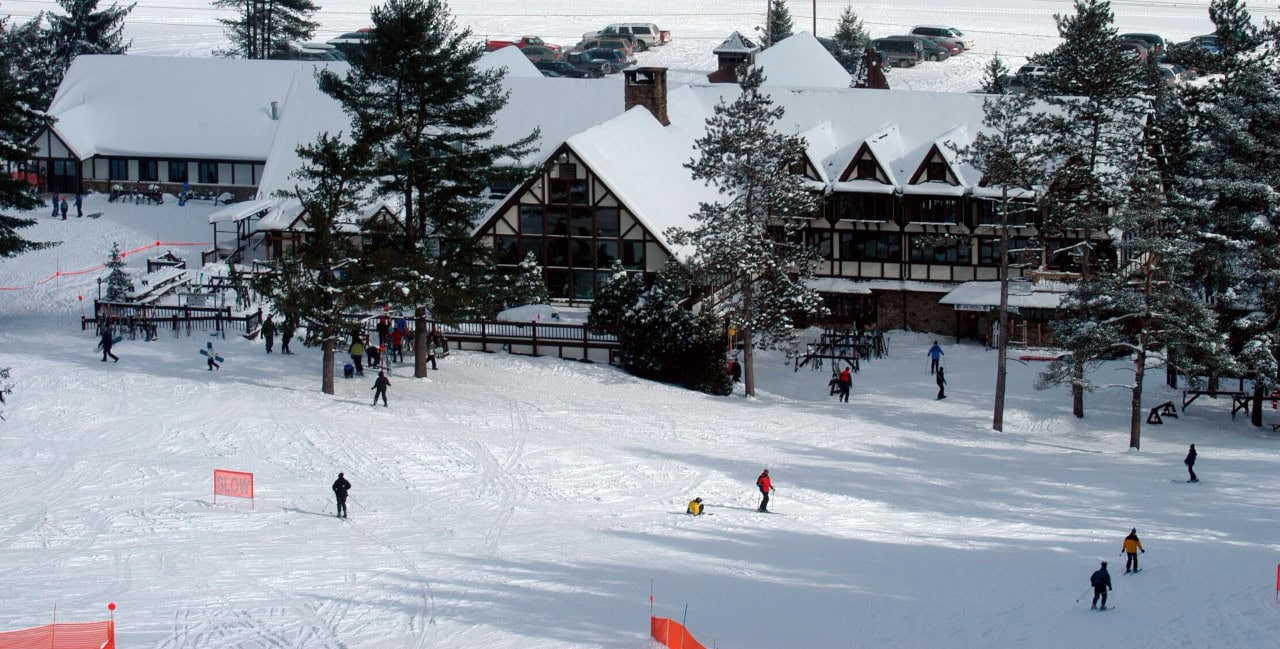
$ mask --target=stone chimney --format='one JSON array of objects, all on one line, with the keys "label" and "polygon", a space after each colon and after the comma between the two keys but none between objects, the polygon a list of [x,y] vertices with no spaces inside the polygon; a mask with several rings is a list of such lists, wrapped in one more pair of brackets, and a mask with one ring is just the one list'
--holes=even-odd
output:
[{"label": "stone chimney", "polygon": [[279,106],[277,101],[270,101],[270,110],[269,115],[272,120],[279,120]]},{"label": "stone chimney", "polygon": [[629,110],[636,105],[645,106],[664,127],[670,124],[667,111],[667,87],[666,78],[667,68],[659,67],[642,67],[624,70],[625,84],[624,110]]},{"label": "stone chimney", "polygon": [[737,70],[743,64],[752,65],[756,54],[761,48],[738,32],[734,32],[720,45],[716,47],[713,51],[717,58],[717,70],[707,76],[710,83],[738,83]]}]

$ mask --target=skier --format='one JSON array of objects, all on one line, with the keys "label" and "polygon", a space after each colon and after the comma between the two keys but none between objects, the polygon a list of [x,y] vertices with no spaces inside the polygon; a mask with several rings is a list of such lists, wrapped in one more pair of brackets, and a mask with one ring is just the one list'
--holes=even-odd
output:
[{"label": "skier", "polygon": [[337,503],[337,517],[347,518],[347,513],[346,503],[348,492],[351,487],[350,482],[345,479],[344,475],[340,472],[337,478],[333,484],[332,489],[335,494]]},{"label": "skier", "polygon": [[282,354],[287,355],[291,355],[292,353],[289,347],[291,339],[294,337],[296,327],[291,317],[286,317],[281,331],[282,341]]},{"label": "skier", "polygon": [[64,196],[63,198],[60,199],[60,203],[59,207],[61,215],[62,220],[66,220],[68,213],[69,209],[69,205]]},{"label": "skier", "polygon": [[376,325],[376,329],[378,336],[379,347],[385,348],[390,337],[390,319],[385,315],[379,317]]},{"label": "skier", "polygon": [[383,371],[380,371],[374,385],[371,389],[376,391],[375,392],[372,405],[376,406],[377,401],[380,395],[386,408],[387,406],[386,390],[390,383]]},{"label": "skier", "polygon": [[930,363],[930,373],[931,375],[940,370],[940,357],[945,354],[940,347],[938,342],[935,340],[927,353],[931,360]]},{"label": "skier", "polygon": [[696,516],[702,515],[703,509],[702,498],[698,497],[689,502],[686,513]]},{"label": "skier", "polygon": [[939,389],[937,399],[940,400],[946,398],[945,391],[945,386],[947,382],[945,378],[944,368],[938,367],[936,375],[936,383]]},{"label": "skier", "polygon": [[848,402],[851,388],[851,375],[850,370],[847,366],[839,375],[839,391],[840,395],[839,400],[846,403]]},{"label": "skier", "polygon": [[1091,575],[1090,582],[1094,589],[1094,594],[1091,607],[1091,610],[1098,609],[1098,603],[1100,597],[1101,599],[1101,605],[1100,610],[1106,611],[1107,591],[1112,589],[1110,576],[1107,570],[1107,562],[1102,560],[1100,568]]},{"label": "skier", "polygon": [[391,350],[391,360],[394,362],[403,362],[403,352],[404,330],[398,327],[392,331],[391,336],[392,345]]},{"label": "skier", "polygon": [[770,492],[774,491],[768,469],[765,469],[757,479],[756,484],[763,496],[761,503],[758,508],[758,512],[768,512],[767,506],[769,501],[769,496]]},{"label": "skier", "polygon": [[1193,469],[1195,463],[1198,455],[1196,450],[1194,444],[1191,444],[1188,452],[1184,460],[1184,463],[1188,469],[1190,477],[1187,482],[1191,483],[1199,481],[1197,476]]},{"label": "skier", "polygon": [[207,342],[205,352],[207,359],[207,370],[212,371],[220,368],[220,365],[216,361],[216,353],[213,347],[213,342]]},{"label": "skier", "polygon": [[355,367],[355,372],[356,376],[363,376],[363,358],[365,350],[365,346],[358,336],[353,338],[353,342],[349,348],[349,352],[353,363]]},{"label": "skier", "polygon": [[74,200],[74,204],[76,208],[78,218],[83,217],[83,197],[81,194],[77,193]]},{"label": "skier", "polygon": [[273,320],[272,316],[268,315],[261,327],[261,332],[264,336],[266,353],[270,354],[273,350],[274,340],[277,328]]},{"label": "skier", "polygon": [[1136,528],[1133,528],[1123,542],[1122,554],[1128,554],[1125,574],[1138,572],[1138,552],[1146,553],[1136,533]]},{"label": "skier", "polygon": [[741,366],[736,358],[730,359],[729,368],[732,382],[735,383],[741,382],[742,371]]},{"label": "skier", "polygon": [[114,362],[118,362],[119,358],[111,352],[114,342],[113,335],[109,326],[103,326],[102,331],[100,345],[103,352],[102,362],[106,362],[107,358],[111,357]]}]

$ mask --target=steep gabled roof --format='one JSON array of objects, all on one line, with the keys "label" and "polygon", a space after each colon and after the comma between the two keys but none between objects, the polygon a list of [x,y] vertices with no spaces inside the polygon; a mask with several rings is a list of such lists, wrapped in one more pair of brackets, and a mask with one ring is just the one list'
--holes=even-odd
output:
[{"label": "steep gabled roof", "polygon": [[801,32],[783,40],[755,55],[755,65],[763,69],[767,81],[771,78],[774,83],[798,87],[848,88],[851,84],[851,76],[812,35],[806,32]]}]

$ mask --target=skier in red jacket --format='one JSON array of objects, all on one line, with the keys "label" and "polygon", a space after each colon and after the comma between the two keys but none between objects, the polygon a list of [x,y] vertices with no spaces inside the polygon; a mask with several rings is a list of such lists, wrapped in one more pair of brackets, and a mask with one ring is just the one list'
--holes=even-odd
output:
[{"label": "skier in red jacket", "polygon": [[769,471],[766,468],[758,478],[756,483],[762,494],[763,498],[758,510],[761,512],[768,512],[767,507],[769,500],[769,495],[773,490],[771,479],[769,475]]}]

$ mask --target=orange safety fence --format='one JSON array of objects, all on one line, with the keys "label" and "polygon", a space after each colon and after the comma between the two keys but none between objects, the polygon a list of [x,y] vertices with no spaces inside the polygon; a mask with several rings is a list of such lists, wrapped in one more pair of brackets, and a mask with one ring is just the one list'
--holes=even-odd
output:
[{"label": "orange safety fence", "polygon": [[78,623],[56,623],[28,629],[0,633],[0,649],[115,649],[114,634],[114,624],[109,621]]},{"label": "orange safety fence", "polygon": [[682,624],[668,618],[660,618],[651,616],[651,634],[654,639],[671,649],[706,649],[704,645],[694,638]]},{"label": "orange safety fence", "polygon": [[[74,276],[99,271],[105,268],[105,264],[80,270],[66,271],[58,270],[53,274],[42,280],[26,286],[0,286],[0,291],[14,291],[31,289],[64,276]],[[132,250],[121,252],[121,259],[126,258],[130,255],[157,247],[188,246],[203,246],[210,245],[210,242],[157,242],[138,247]]]}]

